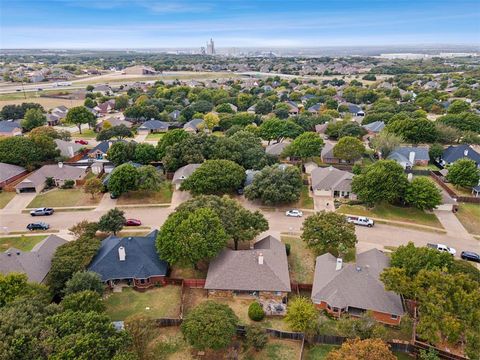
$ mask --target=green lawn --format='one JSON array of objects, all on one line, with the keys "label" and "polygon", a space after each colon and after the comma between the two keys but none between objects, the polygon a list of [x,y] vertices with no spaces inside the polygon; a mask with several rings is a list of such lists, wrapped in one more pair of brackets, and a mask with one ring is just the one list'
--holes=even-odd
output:
[{"label": "green lawn", "polygon": [[429,164],[426,166],[418,166],[418,165],[413,167],[413,170],[431,170],[436,171],[441,170],[438,167],[433,164]]},{"label": "green lawn", "polygon": [[165,133],[151,133],[147,135],[146,140],[159,140],[163,137]]},{"label": "green lawn", "polygon": [[15,192],[11,192],[4,191],[0,192],[0,209],[2,209],[12,200],[16,193]]},{"label": "green lawn", "polygon": [[270,338],[265,348],[258,352],[251,352],[245,356],[245,359],[264,360],[285,360],[298,359],[301,349],[301,342],[299,341],[272,339]]},{"label": "green lawn", "polygon": [[432,213],[427,213],[415,208],[405,207],[401,207],[385,204],[380,204],[371,209],[367,209],[366,207],[359,205],[341,205],[337,212],[347,214],[371,217],[388,220],[400,221],[409,223],[429,226],[434,227],[443,228],[437,217]]},{"label": "green lawn", "polygon": [[305,350],[304,355],[305,353],[304,359],[307,360],[321,360],[325,359],[328,353],[335,349],[339,347],[340,346],[319,344],[319,345],[310,346],[309,348]]},{"label": "green lawn", "polygon": [[8,248],[13,247],[23,251],[30,251],[37,243],[41,241],[47,237],[47,235],[25,236],[21,236],[9,237],[4,237],[0,238],[0,252],[5,252]]},{"label": "green lawn", "polygon": [[460,221],[466,229],[469,232],[473,234],[480,234],[480,205],[476,204],[464,203],[459,203],[459,210],[455,214]]},{"label": "green lawn", "polygon": [[131,191],[120,196],[117,202],[118,205],[148,204],[159,204],[170,203],[173,194],[171,182],[164,182],[162,185],[160,190],[156,192],[148,191]]},{"label": "green lawn", "polygon": [[309,193],[309,189],[308,185],[303,185],[302,188],[300,195],[300,198],[298,202],[297,207],[301,209],[314,209],[314,201],[312,197],[311,197]]},{"label": "green lawn", "polygon": [[306,244],[299,237],[287,236],[282,236],[281,239],[283,243],[290,244],[291,249],[288,258],[290,269],[291,279],[299,283],[313,283],[315,263],[315,257],[312,251],[306,247]]},{"label": "green lawn", "polygon": [[455,186],[451,183],[445,183],[448,187],[454,191],[457,195],[461,196],[465,196],[469,197],[473,196],[470,188],[458,187]]},{"label": "green lawn", "polygon": [[406,353],[400,352],[393,352],[393,353],[397,358],[399,360],[410,360],[415,359],[415,357],[410,355]]},{"label": "green lawn", "polygon": [[96,195],[95,199],[91,199],[91,195],[83,192],[83,189],[77,188],[72,189],[56,189],[49,191],[46,193],[37,195],[27,207],[29,208],[46,207],[64,207],[85,206],[89,206],[98,204],[101,199],[101,195]]},{"label": "green lawn", "polygon": [[175,318],[179,316],[181,296],[181,288],[177,286],[168,285],[170,286],[151,289],[144,292],[139,292],[129,288],[123,288],[122,293],[113,293],[105,300],[106,308],[106,313],[110,316],[113,321],[123,320],[133,315],[139,314],[148,316],[152,318],[157,318],[166,317]]},{"label": "green lawn", "polygon": [[92,129],[82,129],[82,133],[81,134],[78,132],[73,133],[72,136],[73,138],[90,139],[95,139],[97,135]]}]

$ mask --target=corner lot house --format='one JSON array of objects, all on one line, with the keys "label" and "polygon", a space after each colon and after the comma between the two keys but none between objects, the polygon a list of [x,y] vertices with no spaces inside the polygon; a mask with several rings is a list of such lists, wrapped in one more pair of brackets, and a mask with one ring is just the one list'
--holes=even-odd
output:
[{"label": "corner lot house", "polygon": [[20,166],[8,164],[6,163],[0,163],[0,189],[4,187],[6,185],[13,182],[28,173],[26,169]]},{"label": "corner lot house", "polygon": [[59,163],[56,165],[45,165],[17,184],[15,187],[17,193],[30,192],[40,193],[45,187],[46,178],[52,177],[57,187],[58,186],[62,186],[66,180],[73,180],[76,182],[83,180],[86,176],[86,170],[81,168],[67,165],[63,165],[63,163]]},{"label": "corner lot house", "polygon": [[9,249],[3,253],[0,253],[0,272],[5,275],[11,273],[25,273],[27,276],[29,281],[40,283],[44,282],[47,275],[50,270],[51,265],[51,261],[56,250],[60,246],[68,242],[62,238],[55,235],[49,235],[48,237],[35,245],[31,251],[27,251],[25,252],[18,249],[12,248]]},{"label": "corner lot house", "polygon": [[165,280],[168,270],[168,265],[165,261],[160,260],[156,251],[155,242],[158,231],[154,230],[149,234],[145,236],[127,237],[122,238],[114,236],[110,236],[102,241],[99,251],[92,260],[88,270],[98,273],[106,284],[111,287],[121,283],[140,289],[148,288],[152,286],[165,284]]},{"label": "corner lot house", "polygon": [[429,155],[429,149],[426,147],[398,147],[386,158],[389,160],[393,160],[400,164],[404,169],[410,169],[414,166],[427,166],[430,158]]},{"label": "corner lot house", "polygon": [[389,259],[385,254],[375,248],[357,255],[357,262],[345,264],[339,259],[328,253],[317,257],[311,298],[313,302],[319,309],[323,309],[332,315],[336,317],[346,314],[353,316],[360,316],[367,311],[371,311],[375,319],[380,322],[391,325],[399,325],[404,312],[401,297],[391,291],[386,291],[383,284],[379,278],[380,273],[389,265]]},{"label": "corner lot house", "polygon": [[444,150],[441,158],[439,160],[440,165],[444,166],[449,165],[462,158],[467,158],[473,160],[477,165],[477,167],[480,167],[480,154],[474,150],[471,146],[464,144],[465,145],[451,146]]},{"label": "corner lot house", "polygon": [[352,199],[356,199],[356,195],[352,193],[351,184],[353,178],[353,174],[347,171],[340,170],[331,166],[327,168],[323,168],[319,167],[312,170],[311,173],[311,184],[314,195],[321,196],[340,197]]},{"label": "corner lot house", "polygon": [[175,172],[173,177],[172,182],[176,187],[176,189],[179,189],[182,182],[190,176],[191,176],[196,169],[202,165],[200,164],[188,164],[180,168]]},{"label": "corner lot house", "polygon": [[264,307],[273,306],[274,311],[279,305],[283,308],[279,311],[285,311],[286,296],[291,290],[285,244],[270,235],[254,244],[253,249],[249,250],[238,250],[224,249],[209,265],[205,286],[208,291],[209,296],[227,297],[238,296],[246,296],[258,298]]}]

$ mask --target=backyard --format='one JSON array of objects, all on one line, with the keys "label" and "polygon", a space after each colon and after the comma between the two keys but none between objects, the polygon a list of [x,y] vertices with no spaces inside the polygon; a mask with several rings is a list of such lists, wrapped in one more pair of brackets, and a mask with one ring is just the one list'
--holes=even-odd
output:
[{"label": "backyard", "polygon": [[180,314],[181,292],[181,287],[177,286],[169,285],[168,286],[151,289],[144,292],[139,292],[130,288],[123,288],[122,292],[118,293],[112,293],[105,299],[106,308],[106,312],[111,318],[114,321],[124,320],[130,316],[139,314],[148,316],[155,319],[164,317],[171,318],[178,318]]},{"label": "backyard", "polygon": [[164,135],[164,133],[151,133],[147,135],[146,139],[147,141],[150,140],[157,140],[157,141],[161,139]]},{"label": "backyard", "polygon": [[27,207],[29,208],[46,207],[64,207],[87,206],[95,206],[101,201],[101,196],[97,195],[94,199],[91,199],[91,195],[84,192],[83,189],[78,188],[70,189],[63,189],[57,188],[47,192],[37,195]]},{"label": "backyard", "polygon": [[469,233],[474,234],[480,234],[480,204],[460,203],[458,204],[459,208],[455,214],[460,221]]},{"label": "backyard", "polygon": [[16,193],[15,192],[11,192],[4,191],[0,192],[0,209],[2,209],[12,200]]},{"label": "backyard", "polygon": [[97,135],[92,129],[82,129],[82,133],[81,134],[78,132],[72,133],[72,138],[92,139],[95,139]]},{"label": "backyard", "polygon": [[409,207],[400,207],[387,204],[380,204],[371,209],[367,209],[365,206],[359,205],[341,205],[337,210],[339,213],[370,217],[388,220],[398,221],[427,226],[439,228],[443,228],[437,217],[432,213],[428,213],[424,211]]},{"label": "backyard", "polygon": [[4,237],[0,238],[0,252],[4,252],[8,249],[12,247],[24,251],[29,251],[39,242],[45,239],[48,236],[44,235],[27,236],[21,235],[23,236],[8,237]]},{"label": "backyard", "polygon": [[164,182],[161,186],[160,190],[155,192],[153,191],[131,191],[120,196],[117,202],[118,205],[146,204],[165,204],[171,202],[172,194],[172,186],[170,182]]},{"label": "backyard", "polygon": [[288,236],[282,236],[281,239],[285,244],[290,244],[290,255],[288,256],[288,260],[290,271],[291,280],[300,283],[313,283],[315,263],[315,257],[312,251],[306,247],[306,244],[302,241],[300,237]]}]

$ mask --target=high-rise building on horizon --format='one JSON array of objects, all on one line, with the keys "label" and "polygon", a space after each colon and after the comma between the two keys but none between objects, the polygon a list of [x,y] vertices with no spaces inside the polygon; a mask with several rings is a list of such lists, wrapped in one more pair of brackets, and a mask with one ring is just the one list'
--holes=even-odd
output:
[{"label": "high-rise building on horizon", "polygon": [[215,51],[214,42],[212,38],[211,38],[209,42],[207,42],[206,53],[208,55],[215,55]]}]

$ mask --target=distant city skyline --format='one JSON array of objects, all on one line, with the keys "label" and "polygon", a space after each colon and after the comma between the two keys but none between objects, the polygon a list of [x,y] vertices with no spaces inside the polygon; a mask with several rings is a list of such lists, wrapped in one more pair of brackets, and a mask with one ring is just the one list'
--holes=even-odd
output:
[{"label": "distant city skyline", "polygon": [[178,0],[112,0],[108,2],[97,0],[0,0],[0,48],[63,48],[67,49],[164,48],[201,48],[210,37],[215,40],[215,48],[242,47],[282,48],[295,47],[410,45],[454,44],[475,45],[480,44],[480,2],[469,0],[419,0],[415,1],[365,0],[323,1],[311,0],[283,1],[223,0]]}]

